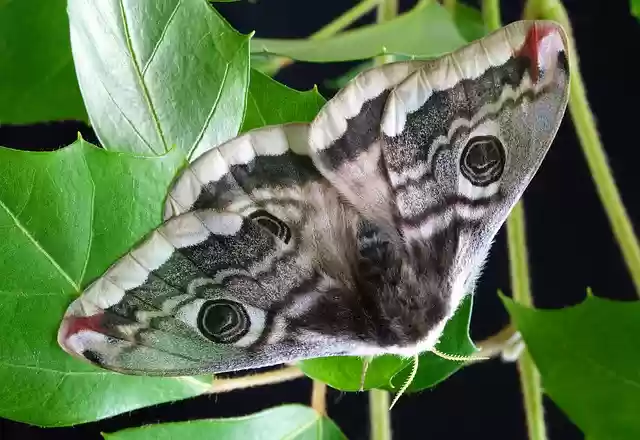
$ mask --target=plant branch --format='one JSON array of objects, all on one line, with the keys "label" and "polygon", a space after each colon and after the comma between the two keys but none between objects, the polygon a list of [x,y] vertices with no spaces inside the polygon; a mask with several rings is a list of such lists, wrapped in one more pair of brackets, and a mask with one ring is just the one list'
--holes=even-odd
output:
[{"label": "plant branch", "polygon": [[[512,211],[507,221],[507,233],[510,267],[511,287],[514,301],[527,306],[532,306],[533,302],[531,294],[527,255],[525,219],[523,202],[518,202]],[[547,438],[544,418],[543,399],[540,376],[533,361],[525,348],[518,361],[519,374],[528,428],[529,440],[543,440]]]},{"label": "plant branch", "polygon": [[370,440],[392,440],[391,427],[390,412],[389,408],[390,404],[390,397],[388,391],[373,389],[369,391],[369,407],[370,429]]},{"label": "plant branch", "polygon": [[363,0],[334,20],[310,36],[309,39],[318,40],[330,37],[340,32],[352,24],[357,20],[378,6],[382,3],[386,3],[385,0]]},{"label": "plant branch", "polygon": [[525,10],[526,18],[544,18],[556,21],[564,27],[568,35],[570,65],[572,71],[571,78],[569,108],[580,143],[600,199],[608,217],[614,235],[620,248],[637,293],[640,297],[640,245],[618,190],[611,170],[608,164],[606,154],[597,130],[594,117],[589,104],[583,79],[579,67],[579,59],[568,14],[560,1],[556,0],[542,0],[534,1],[530,0]]},{"label": "plant branch", "polygon": [[495,31],[501,27],[500,6],[499,0],[482,0],[482,7],[481,9],[483,20],[487,29],[491,31]]},{"label": "plant branch", "polygon": [[527,252],[524,205],[522,200],[514,206],[514,207],[507,220],[507,234],[511,285],[514,301],[529,307],[533,305],[530,286]]},{"label": "plant branch", "polygon": [[[507,234],[510,268],[511,287],[514,301],[529,306],[533,303],[531,293],[527,253],[524,205],[521,200],[514,207],[507,220]],[[526,416],[529,440],[543,440],[547,439],[542,399],[542,390],[540,377],[535,365],[525,349],[518,361],[519,374]],[[500,7],[499,0],[483,0],[482,7],[482,12],[488,31],[495,31],[501,27]]]},{"label": "plant branch", "polygon": [[[391,20],[397,16],[398,12],[398,0],[382,0],[377,8],[376,15],[377,23],[383,23],[387,21]],[[394,55],[382,55],[375,58],[375,64],[381,65],[394,61]]]},{"label": "plant branch", "polygon": [[454,16],[457,4],[457,0],[444,0],[443,2],[443,6],[447,9],[451,16]]},{"label": "plant branch", "polygon": [[326,403],[326,395],[327,389],[326,384],[322,382],[317,380],[312,380],[312,391],[311,404],[312,408],[316,410],[319,414],[323,415],[323,416],[327,414]]},{"label": "plant branch", "polygon": [[280,383],[300,378],[304,376],[303,372],[298,368],[294,366],[289,366],[277,370],[261,373],[232,378],[216,378],[207,393],[222,393],[236,390],[249,388]]},{"label": "plant branch", "polygon": [[[308,37],[311,40],[321,40],[332,36],[342,31],[352,24],[357,20],[381,4],[384,0],[363,0],[323,27]],[[275,75],[278,71],[287,66],[294,63],[294,59],[283,57],[275,57],[272,63],[262,69],[264,73],[271,76]]]},{"label": "plant branch", "polygon": [[479,351],[474,355],[479,359],[472,359],[468,364],[482,362],[484,358],[494,358],[500,356],[502,356],[504,360],[514,360],[511,354],[516,348],[517,344],[521,342],[519,335],[513,325],[509,324],[497,333],[475,344]]}]

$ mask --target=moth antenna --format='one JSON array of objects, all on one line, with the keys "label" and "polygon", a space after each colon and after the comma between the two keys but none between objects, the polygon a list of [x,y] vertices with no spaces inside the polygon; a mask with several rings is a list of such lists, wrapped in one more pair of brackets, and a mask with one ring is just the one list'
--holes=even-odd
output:
[{"label": "moth antenna", "polygon": [[360,387],[360,391],[363,391],[366,377],[366,375],[369,365],[373,358],[373,356],[364,356],[363,359],[363,368],[361,376]]},{"label": "moth antenna", "polygon": [[419,361],[419,355],[415,354],[413,358],[413,364],[412,369],[407,379],[402,386],[398,392],[395,396],[389,408],[391,410],[400,397],[406,390],[412,382],[416,375],[418,369]]},{"label": "moth antenna", "polygon": [[479,356],[452,355],[441,352],[434,347],[429,351],[437,356],[444,359],[452,361],[461,362],[470,362],[475,361],[486,360],[490,359],[489,357]]}]

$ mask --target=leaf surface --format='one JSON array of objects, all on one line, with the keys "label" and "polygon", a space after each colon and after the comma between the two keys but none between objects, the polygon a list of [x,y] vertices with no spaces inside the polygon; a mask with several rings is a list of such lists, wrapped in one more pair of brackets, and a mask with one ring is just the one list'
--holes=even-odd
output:
[{"label": "leaf surface", "polygon": [[311,122],[326,101],[315,89],[303,92],[292,89],[274,80],[261,72],[252,69],[245,117],[240,131],[245,132],[260,127],[291,122]]},{"label": "leaf surface", "polygon": [[[328,357],[306,360],[299,363],[300,367],[305,374],[313,378],[324,382],[337,389],[345,391],[356,391],[360,389],[361,378],[363,369],[363,359],[358,357]],[[390,355],[384,355],[373,359],[368,368],[363,389],[385,389],[391,391],[397,391],[407,378],[411,368],[412,360]],[[477,351],[469,337],[469,326],[473,301],[471,296],[467,296],[454,316],[447,324],[437,347],[439,351],[452,355],[458,355],[469,356]],[[420,390],[431,387],[444,380],[456,371],[462,367],[462,363],[449,361],[428,352],[420,355],[418,371],[407,392]]]},{"label": "leaf surface", "polygon": [[332,421],[326,417],[321,416],[313,409],[300,405],[283,405],[243,417],[220,419],[201,420],[185,422],[158,424],[124,430],[110,434],[102,434],[106,440],[167,440],[174,439],[207,440],[211,439],[242,440],[346,440],[346,438]]},{"label": "leaf surface", "polygon": [[541,374],[544,390],[581,430],[592,440],[617,439],[615,440],[640,439],[640,345],[637,340],[640,333],[640,302],[618,302],[591,296],[579,305],[557,310],[531,309],[518,304],[506,297],[502,298],[516,327],[521,333],[532,357]]},{"label": "leaf surface", "polygon": [[640,19],[640,0],[630,0],[630,6],[632,15],[636,16],[635,17]]},{"label": "leaf surface", "polygon": [[205,0],[103,0],[99,2],[84,0],[70,0],[68,6],[73,54],[80,86],[94,131],[106,149],[150,155],[166,153],[175,146],[193,159],[237,134],[244,114],[249,71],[248,37],[237,33]]},{"label": "leaf surface", "polygon": [[0,124],[30,124],[42,121],[65,120],[88,120],[75,74],[70,45],[68,20],[65,8],[66,0],[19,0],[19,1],[0,1],[0,83]]},{"label": "leaf surface", "polygon": [[455,23],[463,37],[468,41],[472,41],[477,40],[483,37],[487,34],[487,30],[483,20],[481,11],[476,8],[457,2],[454,17]]},{"label": "leaf surface", "polygon": [[188,397],[202,393],[208,386],[196,378],[135,377],[108,372],[73,358],[62,350],[56,342],[57,331],[66,308],[87,284],[100,275],[144,235],[160,223],[162,205],[169,184],[176,172],[185,162],[182,152],[175,149],[163,157],[143,158],[99,149],[79,139],[70,146],[54,152],[36,153],[0,148],[0,229],[3,239],[0,244],[0,332],[2,339],[0,346],[0,417],[43,426],[62,426],[100,419],[154,404]]},{"label": "leaf surface", "polygon": [[320,40],[300,39],[261,39],[255,38],[251,40],[251,53],[265,52],[289,57],[300,61],[321,62],[333,62],[365,59],[385,53],[407,55],[423,58],[433,58],[452,51],[462,46],[465,42],[448,12],[436,2],[428,2],[422,1],[410,11],[384,23],[366,26],[341,33],[335,36]]}]

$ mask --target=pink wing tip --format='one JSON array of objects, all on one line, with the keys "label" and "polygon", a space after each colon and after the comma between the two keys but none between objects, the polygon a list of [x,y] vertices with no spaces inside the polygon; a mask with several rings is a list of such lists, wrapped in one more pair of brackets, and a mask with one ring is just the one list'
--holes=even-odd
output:
[{"label": "pink wing tip", "polygon": [[566,53],[567,49],[567,37],[562,27],[557,23],[546,21],[535,21],[529,29],[524,42],[520,49],[516,55],[529,58],[531,61],[531,76],[533,80],[537,82],[541,73],[556,65],[560,53]]},{"label": "pink wing tip", "polygon": [[67,352],[73,355],[82,356],[83,347],[78,346],[79,339],[74,337],[74,336],[84,331],[91,331],[101,333],[105,330],[102,327],[102,313],[89,316],[77,316],[69,315],[64,318],[58,333],[58,344]]}]

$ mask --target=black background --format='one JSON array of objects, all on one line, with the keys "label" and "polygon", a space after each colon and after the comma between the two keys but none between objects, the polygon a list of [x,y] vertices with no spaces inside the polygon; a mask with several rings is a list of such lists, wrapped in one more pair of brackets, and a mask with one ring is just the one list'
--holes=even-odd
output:
[{"label": "black background", "polygon": [[[525,194],[526,209],[535,302],[537,306],[547,308],[567,306],[582,301],[587,285],[599,296],[628,300],[635,299],[633,287],[597,196],[571,122],[567,116],[544,163]],[[565,1],[575,31],[583,75],[609,160],[630,216],[636,226],[640,219],[637,176],[639,142],[637,136],[639,91],[636,55],[640,48],[640,25],[630,14],[627,0],[592,1]],[[402,398],[392,413],[394,439],[428,438],[433,439],[481,438],[504,439],[526,439],[526,429],[515,365],[495,360],[463,369],[435,388]],[[287,402],[309,403],[311,386],[309,380],[301,379],[290,383],[213,396],[206,396],[139,410],[102,421],[70,428],[44,429],[0,419],[0,439],[37,438],[99,439],[101,433],[157,422],[244,415]],[[245,2],[216,5],[235,28],[246,33],[256,29],[258,37],[303,37],[312,33],[355,4],[356,0],[259,0],[254,4]],[[483,338],[502,328],[509,320],[495,292],[499,289],[509,293],[508,265],[504,229],[498,236],[477,291],[472,327],[473,339]],[[47,151],[74,142],[79,129],[88,140],[95,141],[90,129],[73,121],[25,127],[0,126],[0,146]],[[367,393],[342,393],[332,389],[328,396],[329,413],[350,439],[368,439]],[[317,84],[326,98],[333,92],[322,86],[325,80],[338,76],[354,64],[347,63],[324,65],[302,63],[286,68],[276,78],[295,89],[306,90]],[[550,439],[570,440],[584,437],[551,401],[545,400]],[[518,20],[524,0],[503,2],[503,21]],[[370,14],[355,25],[371,22],[374,15]],[[402,1],[402,10],[408,9],[414,1]]]}]

